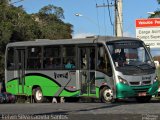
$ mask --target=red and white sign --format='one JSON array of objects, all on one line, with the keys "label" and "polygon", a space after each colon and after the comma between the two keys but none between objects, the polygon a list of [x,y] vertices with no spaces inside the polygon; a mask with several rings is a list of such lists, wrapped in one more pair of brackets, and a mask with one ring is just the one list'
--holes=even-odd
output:
[{"label": "red and white sign", "polygon": [[153,18],[151,19],[137,19],[136,22],[136,28],[145,27],[143,28],[150,27],[160,27],[160,18]]},{"label": "red and white sign", "polygon": [[148,19],[137,19],[136,22],[136,37],[144,41],[145,43],[146,44],[153,48],[153,47],[156,48],[160,47],[160,18],[152,18]]}]

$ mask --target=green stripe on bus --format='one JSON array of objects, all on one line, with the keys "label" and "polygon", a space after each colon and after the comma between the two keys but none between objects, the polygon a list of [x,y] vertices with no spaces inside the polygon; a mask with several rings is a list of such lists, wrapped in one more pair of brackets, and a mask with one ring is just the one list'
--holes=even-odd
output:
[{"label": "green stripe on bus", "polygon": [[75,97],[80,95],[80,90],[74,92],[70,92],[65,90],[63,90],[61,94],[58,96],[65,97]]},{"label": "green stripe on bus", "polygon": [[[32,89],[34,85],[39,86],[42,90],[44,96],[54,96],[58,90],[59,90],[61,86],[57,84],[52,80],[45,77],[40,76],[36,76],[32,75],[30,76],[26,76],[25,78],[24,93],[27,95],[32,95]],[[10,81],[6,84],[7,92],[17,95],[17,94],[22,93],[22,89],[20,86],[18,89],[18,79],[13,79],[15,80]],[[79,95],[80,92],[78,91],[72,91],[70,92],[64,89],[61,93],[60,96],[74,96]],[[18,91],[19,88],[19,93]]]}]

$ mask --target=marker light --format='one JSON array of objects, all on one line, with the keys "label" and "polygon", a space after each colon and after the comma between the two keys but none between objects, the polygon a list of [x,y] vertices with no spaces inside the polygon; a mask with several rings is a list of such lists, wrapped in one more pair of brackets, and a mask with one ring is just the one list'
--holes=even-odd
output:
[{"label": "marker light", "polygon": [[119,76],[118,75],[119,82],[123,84],[128,85],[128,84],[127,80],[124,79]]},{"label": "marker light", "polygon": [[158,76],[156,76],[153,81],[153,83],[157,82],[158,80]]}]

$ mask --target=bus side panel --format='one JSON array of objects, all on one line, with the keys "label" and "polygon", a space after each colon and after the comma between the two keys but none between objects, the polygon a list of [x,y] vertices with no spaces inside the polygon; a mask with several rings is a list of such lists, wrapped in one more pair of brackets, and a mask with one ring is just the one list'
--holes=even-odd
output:
[{"label": "bus side panel", "polygon": [[96,97],[99,98],[100,97],[99,92],[100,94],[100,87],[101,87],[103,82],[105,82],[105,75],[103,73],[96,71],[95,83],[96,89]]},{"label": "bus side panel", "polygon": [[97,97],[101,96],[99,95],[100,91],[100,88],[103,87],[109,87],[111,90],[114,86],[114,82],[112,77],[110,77],[103,73],[98,71],[96,71],[96,80],[95,78],[96,82],[95,80],[96,88],[96,97]]},{"label": "bus side panel", "polygon": [[60,96],[65,97],[78,97],[80,94],[80,90],[71,92],[72,91],[63,90],[61,94],[60,95]]},{"label": "bus side panel", "polygon": [[[79,96],[80,92],[79,90],[74,91],[70,91],[67,89],[64,86],[61,86],[57,83],[52,80],[41,76],[36,76],[36,75],[34,76],[26,76],[25,79],[24,94],[28,95],[32,95],[32,88],[35,86],[39,86],[42,90],[44,96],[62,96],[69,97],[73,96],[71,97]],[[17,95],[18,94],[18,90],[21,91],[22,91],[22,90],[18,88],[18,79],[15,79],[11,80],[6,84],[7,92]],[[56,94],[61,88],[63,90],[58,94]],[[68,86],[72,85],[72,84],[71,82]]]},{"label": "bus side panel", "polygon": [[40,76],[32,75],[30,76],[26,76],[25,81],[26,81],[25,86],[26,89],[25,92],[26,93],[29,95],[33,94],[32,93],[32,88],[35,86],[39,86],[42,90],[44,96],[54,96],[54,94],[58,91],[60,87],[57,83],[52,80],[48,78],[47,78]]},{"label": "bus side panel", "polygon": [[6,92],[10,93],[15,95],[18,94],[18,79],[14,79],[9,81],[6,83]]},{"label": "bus side panel", "polygon": [[96,87],[96,97],[99,98],[100,97],[100,93],[99,95],[100,91],[100,87]]},{"label": "bus side panel", "polygon": [[[26,76],[25,81],[26,79],[25,88],[25,93],[29,95],[33,94],[32,93],[32,89],[34,86],[38,86],[42,89],[43,95],[44,96],[61,96],[68,97],[75,96],[79,96],[80,93],[78,89],[77,91],[76,78],[75,74],[76,74],[75,72],[73,76],[71,72],[69,83],[68,81],[68,85],[66,79],[63,81],[57,78],[56,80],[52,78],[41,74],[37,75],[35,73],[35,75],[33,74],[29,76]],[[64,82],[65,80],[66,82]],[[43,76],[40,76],[41,75]]]},{"label": "bus side panel", "polygon": [[80,96],[80,88],[79,75],[79,71],[78,71],[73,70],[69,71],[69,80],[67,81],[70,81],[66,84],[64,85],[63,83],[64,89],[60,94],[60,96],[67,97],[76,97]]},{"label": "bus side panel", "polygon": [[5,73],[6,71],[5,75],[6,74],[5,78],[5,82],[6,90],[8,93],[17,94],[18,94],[18,80],[19,82],[17,72],[13,70],[6,70]]}]

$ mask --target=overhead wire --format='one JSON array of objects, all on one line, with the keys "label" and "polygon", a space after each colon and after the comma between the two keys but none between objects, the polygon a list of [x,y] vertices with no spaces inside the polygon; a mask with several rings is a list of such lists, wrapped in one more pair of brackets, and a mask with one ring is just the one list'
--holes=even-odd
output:
[{"label": "overhead wire", "polygon": [[[107,30],[106,19],[106,11],[104,6],[104,31],[106,36],[106,30],[107,32],[106,28]],[[103,0],[103,4],[105,7],[105,3],[104,0]]]},{"label": "overhead wire", "polygon": [[[112,25],[113,31],[113,35],[114,33],[114,25],[112,21],[111,12],[109,5],[110,5],[109,0],[107,0],[107,4],[108,8],[107,6],[108,10],[109,16],[111,27]],[[112,5],[112,4],[111,3],[111,5]]]},{"label": "overhead wire", "polygon": [[[112,5],[112,1],[110,4],[109,0],[107,0],[107,6],[105,3],[106,1],[105,0],[101,1],[103,2],[103,5],[99,6],[97,5],[97,1],[95,0],[97,8],[99,7],[103,7],[103,13],[104,11],[103,16],[104,20],[103,24],[105,24],[103,26],[105,34],[106,36],[107,34],[107,19],[108,19],[106,15],[106,6],[108,10],[109,20],[112,27],[113,33],[114,36],[114,24],[112,20],[112,16],[111,13],[112,15],[110,8],[110,7],[114,6]],[[99,22],[99,19],[98,20]]]},{"label": "overhead wire", "polygon": [[107,9],[108,7],[109,16],[111,25],[113,26],[113,22],[112,21],[110,9],[109,4],[109,0],[107,0],[107,5],[108,3],[107,7],[108,5]]},{"label": "overhead wire", "polygon": [[100,35],[101,32],[100,29],[99,17],[99,13],[97,7],[97,0],[95,0],[96,6],[96,13],[98,25],[98,34]]}]

